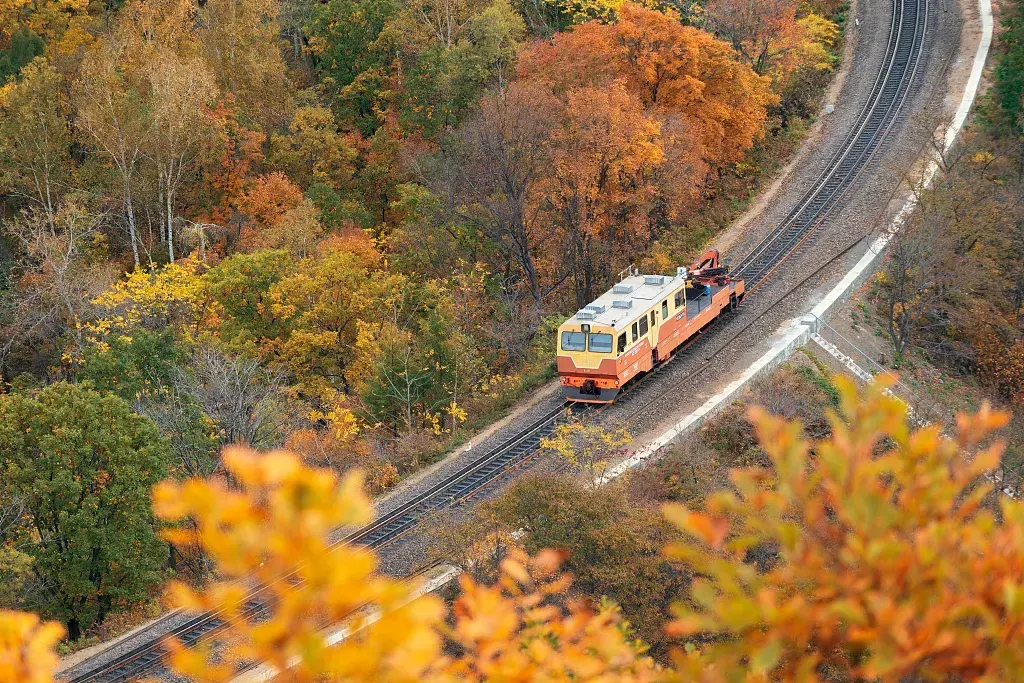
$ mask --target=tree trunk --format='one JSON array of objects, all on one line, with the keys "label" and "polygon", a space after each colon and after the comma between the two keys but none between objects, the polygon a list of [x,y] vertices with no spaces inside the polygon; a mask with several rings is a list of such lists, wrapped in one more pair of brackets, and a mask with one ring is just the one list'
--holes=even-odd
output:
[{"label": "tree trunk", "polygon": [[135,220],[130,180],[126,174],[123,179],[124,202],[129,231],[130,240],[134,259],[135,268],[138,269],[140,265],[140,257],[139,253],[137,232]]},{"label": "tree trunk", "polygon": [[110,612],[113,605],[110,595],[104,594],[99,597],[98,604],[98,612],[97,619],[95,623],[102,624],[106,617]]},{"label": "tree trunk", "polygon": [[170,176],[168,176],[168,185],[165,190],[165,197],[166,205],[165,209],[166,213],[166,224],[169,261],[172,264],[175,260],[175,256],[173,240],[174,236],[173,227],[173,192],[170,183]]}]

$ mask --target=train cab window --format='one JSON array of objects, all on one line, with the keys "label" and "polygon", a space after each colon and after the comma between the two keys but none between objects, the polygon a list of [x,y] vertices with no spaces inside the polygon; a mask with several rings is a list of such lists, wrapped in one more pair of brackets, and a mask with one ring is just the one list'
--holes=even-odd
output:
[{"label": "train cab window", "polygon": [[638,323],[634,322],[632,325],[632,341],[635,342],[639,339],[638,327]]},{"label": "train cab window", "polygon": [[561,346],[563,351],[586,351],[586,334],[579,332],[564,331],[561,336]]},{"label": "train cab window", "polygon": [[628,333],[624,332],[618,336],[618,342],[617,353],[622,354],[626,350],[627,342],[627,334]]},{"label": "train cab window", "polygon": [[669,316],[668,302],[666,299],[662,304],[662,319],[664,320],[668,318]]},{"label": "train cab window", "polygon": [[639,320],[639,332],[642,337],[647,334],[649,329],[647,317],[645,316]]},{"label": "train cab window", "polygon": [[675,293],[674,301],[675,309],[679,309],[683,307],[683,303],[685,294],[683,289]]},{"label": "train cab window", "polygon": [[597,353],[610,353],[612,350],[612,335],[604,333],[591,333],[589,336],[589,351]]},{"label": "train cab window", "polygon": [[650,324],[651,328],[657,327],[656,326],[656,311],[652,310],[650,313]]}]

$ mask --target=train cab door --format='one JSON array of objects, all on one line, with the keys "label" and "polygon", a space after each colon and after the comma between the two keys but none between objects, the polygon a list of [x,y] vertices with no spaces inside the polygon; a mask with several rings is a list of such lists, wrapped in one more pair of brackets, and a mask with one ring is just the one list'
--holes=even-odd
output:
[{"label": "train cab door", "polygon": [[657,365],[660,361],[658,348],[659,334],[659,318],[657,309],[653,309],[648,313],[649,323],[648,340],[652,350],[652,364]]}]

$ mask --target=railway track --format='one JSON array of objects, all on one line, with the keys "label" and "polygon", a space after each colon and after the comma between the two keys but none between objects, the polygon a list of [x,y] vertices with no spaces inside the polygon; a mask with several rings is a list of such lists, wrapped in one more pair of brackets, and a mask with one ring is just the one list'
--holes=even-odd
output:
[{"label": "railway track", "polygon": [[732,276],[745,279],[748,296],[755,291],[803,244],[807,241],[842,202],[899,118],[900,113],[911,91],[911,86],[921,67],[928,27],[929,0],[893,0],[893,19],[882,64],[857,123],[816,180],[789,214],[732,269]]},{"label": "railway track", "polygon": [[[855,126],[814,183],[784,220],[732,269],[735,277],[746,279],[748,296],[767,280],[785,260],[810,238],[825,219],[839,206],[898,119],[920,68],[927,36],[929,0],[893,0],[893,15],[885,54],[870,95]],[[372,524],[341,539],[335,546],[353,543],[375,551],[401,539],[430,513],[461,503],[526,461],[538,450],[539,442],[559,425],[597,410],[594,404],[565,404],[549,411],[496,448],[480,456],[449,477],[376,520]],[[100,666],[66,679],[71,683],[120,683],[164,674],[165,641],[174,637],[189,646],[211,641],[229,625],[219,613],[201,614],[166,633]],[[267,609],[262,597],[267,587],[254,589],[242,610],[242,618],[259,619]],[[295,573],[280,580],[294,580]]]},{"label": "railway track", "polygon": [[[441,482],[380,517],[371,524],[337,541],[332,547],[352,544],[378,550],[399,540],[430,514],[465,501],[494,481],[522,464],[538,450],[540,441],[559,425],[581,417],[596,409],[595,404],[575,404],[565,403],[549,411],[496,448],[483,454]],[[229,625],[219,612],[199,615],[175,628],[156,640],[142,645],[97,668],[68,679],[72,683],[121,683],[159,675],[166,671],[162,661],[166,652],[165,641],[176,638],[189,647],[212,640]],[[241,617],[251,620],[259,620],[267,612],[264,597],[269,591],[269,586],[253,589],[240,612]],[[293,580],[298,575],[296,571],[279,581]]]}]

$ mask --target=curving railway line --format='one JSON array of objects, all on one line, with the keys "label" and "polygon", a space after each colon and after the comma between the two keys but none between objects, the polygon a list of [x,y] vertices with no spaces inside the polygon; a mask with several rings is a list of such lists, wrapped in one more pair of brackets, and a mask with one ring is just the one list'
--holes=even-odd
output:
[{"label": "curving railway line", "polygon": [[[821,224],[838,208],[899,118],[921,68],[928,35],[929,0],[893,0],[892,17],[886,49],[870,95],[851,132],[807,192],[789,214],[731,270],[734,276],[746,280],[748,295],[770,278],[777,268],[811,238]],[[528,460],[538,450],[539,442],[561,424],[601,409],[594,404],[565,403],[543,415],[501,445],[479,457],[433,487],[377,519],[374,523],[341,539],[338,544],[357,544],[370,549],[380,549],[404,537],[429,513],[459,504]],[[100,666],[65,679],[72,683],[119,683],[164,674],[163,660],[166,638],[177,638],[189,646],[214,639],[229,624],[216,612],[196,616],[167,633]],[[259,619],[266,609],[259,587],[250,594],[242,612],[244,618]],[[80,670],[89,666],[87,661],[74,668]],[[293,580],[293,574],[280,580]]]},{"label": "curving railway line", "polygon": [[883,61],[868,99],[853,128],[817,179],[787,216],[731,270],[732,277],[745,280],[748,296],[762,284],[805,242],[842,202],[897,121],[921,66],[928,32],[929,0],[894,0],[893,16]]}]

